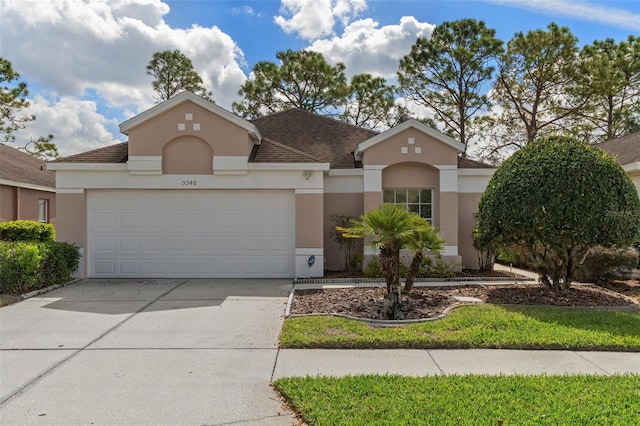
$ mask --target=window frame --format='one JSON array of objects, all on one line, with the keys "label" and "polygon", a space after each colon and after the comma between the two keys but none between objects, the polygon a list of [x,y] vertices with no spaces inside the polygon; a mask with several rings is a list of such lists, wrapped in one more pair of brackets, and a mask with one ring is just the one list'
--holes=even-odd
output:
[{"label": "window frame", "polygon": [[[434,226],[434,199],[435,193],[434,188],[383,188],[383,202],[386,203],[400,205],[404,206],[407,210],[416,212],[431,225]],[[429,191],[429,201],[423,201],[423,191]],[[410,191],[417,191],[418,198],[417,202],[411,200],[415,199],[415,193],[411,199],[410,197]],[[431,215],[427,216],[423,215],[423,208],[427,207]],[[393,191],[393,202],[389,201],[389,196],[391,191]],[[417,207],[417,211],[411,208],[411,206]],[[398,195],[400,191],[400,197]],[[401,201],[397,201],[400,198]]]},{"label": "window frame", "polygon": [[39,199],[38,202],[38,222],[43,223],[49,223],[49,200],[47,199]]}]

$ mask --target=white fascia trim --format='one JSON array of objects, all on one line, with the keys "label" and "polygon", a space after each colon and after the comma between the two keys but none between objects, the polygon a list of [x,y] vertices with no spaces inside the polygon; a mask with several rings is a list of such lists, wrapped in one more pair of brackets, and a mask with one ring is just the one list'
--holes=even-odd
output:
[{"label": "white fascia trim", "polygon": [[249,170],[264,171],[274,170],[279,171],[292,171],[298,170],[302,171],[306,170],[317,171],[330,171],[330,163],[249,163],[248,168]]},{"label": "white fascia trim", "polygon": [[213,168],[214,172],[219,171],[239,170],[246,171],[248,168],[248,156],[217,156],[213,155]]},{"label": "white fascia trim", "polygon": [[322,189],[312,189],[296,188],[295,190],[295,194],[324,194],[324,190]]},{"label": "white fascia trim", "polygon": [[364,169],[364,177],[363,188],[364,192],[382,192],[382,169]]},{"label": "white fascia trim", "polygon": [[458,177],[457,170],[453,169],[446,169],[444,170],[440,170],[440,184],[439,188],[440,192],[458,192]]},{"label": "white fascia trim", "polygon": [[328,175],[329,176],[363,176],[365,170],[361,169],[330,169]]},{"label": "white fascia trim", "polygon": [[458,254],[458,246],[456,245],[454,246],[444,246],[444,252],[442,252],[443,255],[448,256],[457,256]]},{"label": "white fascia trim", "polygon": [[295,250],[295,254],[296,256],[309,255],[314,255],[316,256],[325,254],[324,253],[324,249],[322,248],[296,248]]},{"label": "white fascia trim", "polygon": [[361,160],[363,152],[370,147],[391,137],[401,132],[410,128],[414,128],[454,148],[459,152],[463,152],[465,148],[463,144],[414,119],[410,119],[359,144],[354,153],[356,160]]},{"label": "white fascia trim", "polygon": [[640,162],[632,162],[634,163],[630,163],[622,165],[623,170],[625,170],[626,172],[637,171],[635,170],[640,170]]},{"label": "white fascia trim", "polygon": [[139,171],[143,172],[154,171],[162,171],[162,156],[129,156],[127,164],[129,171]]},{"label": "white fascia trim", "polygon": [[84,193],[84,189],[80,188],[60,188],[62,189],[57,189],[56,192],[58,194],[82,194]]},{"label": "white fascia trim", "polygon": [[382,170],[387,167],[389,166],[387,165],[364,165],[363,167],[364,171],[371,170]]},{"label": "white fascia trim", "polygon": [[21,188],[41,191],[54,193],[56,192],[55,188],[44,186],[26,183],[8,180],[0,179],[0,185],[12,186]]},{"label": "white fascia trim", "polygon": [[258,144],[262,139],[261,135],[255,125],[241,118],[221,107],[199,96],[187,91],[185,91],[143,112],[120,124],[120,130],[123,134],[127,134],[130,129],[186,101],[190,101],[203,108],[221,117],[246,130]]},{"label": "white fascia trim", "polygon": [[476,176],[489,177],[493,175],[495,173],[496,169],[458,169],[458,175],[461,176]]},{"label": "white fascia trim", "polygon": [[127,171],[129,166],[125,163],[47,163],[47,170],[62,171]]},{"label": "white fascia trim", "polygon": [[432,167],[434,167],[440,170],[457,170],[459,166],[455,165],[435,165]]}]

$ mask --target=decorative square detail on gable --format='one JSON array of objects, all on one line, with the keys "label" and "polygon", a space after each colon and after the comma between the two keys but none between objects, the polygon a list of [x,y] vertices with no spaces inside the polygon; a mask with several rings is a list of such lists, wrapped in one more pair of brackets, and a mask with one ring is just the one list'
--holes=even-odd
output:
[{"label": "decorative square detail on gable", "polygon": [[415,144],[415,138],[413,137],[409,137],[408,140],[408,144],[411,145]]},{"label": "decorative square detail on gable", "polygon": [[408,154],[408,147],[401,147],[401,154]]},{"label": "decorative square detail on gable", "polygon": [[193,130],[195,131],[199,131],[200,129],[200,123],[193,123]]},{"label": "decorative square detail on gable", "polygon": [[422,152],[422,147],[416,146],[414,149],[415,154],[421,154]]},{"label": "decorative square detail on gable", "polygon": [[185,123],[178,123],[178,131],[185,131],[186,128]]},{"label": "decorative square detail on gable", "polygon": [[186,113],[185,116],[185,121],[192,121],[193,119],[193,114],[191,113]]}]

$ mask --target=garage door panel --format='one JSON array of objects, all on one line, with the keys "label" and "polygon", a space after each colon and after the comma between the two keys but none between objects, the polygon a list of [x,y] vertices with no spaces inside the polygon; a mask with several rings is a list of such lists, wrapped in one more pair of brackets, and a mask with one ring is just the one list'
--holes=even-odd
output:
[{"label": "garage door panel", "polygon": [[295,223],[293,191],[170,190],[93,190],[88,195],[89,255],[89,275],[97,277],[261,277],[285,278],[293,276],[295,245],[294,229]]}]

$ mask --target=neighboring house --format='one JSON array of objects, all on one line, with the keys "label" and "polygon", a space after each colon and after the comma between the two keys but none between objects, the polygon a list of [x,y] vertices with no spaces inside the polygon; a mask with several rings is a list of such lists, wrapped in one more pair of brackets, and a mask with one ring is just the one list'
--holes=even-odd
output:
[{"label": "neighboring house", "polygon": [[640,132],[636,132],[598,144],[594,145],[615,156],[625,171],[628,173],[640,194]]},{"label": "neighboring house", "polygon": [[288,110],[249,122],[189,92],[184,92],[119,125],[130,141],[64,158],[48,165],[57,172],[58,239],[75,243],[84,249],[85,276],[93,277],[264,277],[281,278],[322,276],[325,271],[343,268],[339,246],[330,239],[332,213],[357,217],[384,202],[402,203],[421,214],[439,230],[446,241],[444,260],[461,266],[476,267],[477,257],[472,245],[472,229],[479,199],[495,168],[460,156],[462,144],[413,119],[380,134],[301,110]]},{"label": "neighboring house", "polygon": [[0,143],[0,222],[15,220],[28,220],[44,222],[55,224],[56,213],[55,172],[46,169],[46,162],[6,145]]}]

